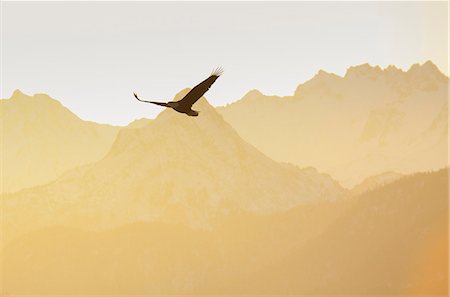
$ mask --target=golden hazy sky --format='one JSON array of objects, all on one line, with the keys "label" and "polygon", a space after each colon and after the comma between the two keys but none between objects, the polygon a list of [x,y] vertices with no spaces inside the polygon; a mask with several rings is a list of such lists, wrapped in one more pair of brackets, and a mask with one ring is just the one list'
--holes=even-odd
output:
[{"label": "golden hazy sky", "polygon": [[158,100],[171,100],[176,93],[203,80],[215,66],[223,66],[226,72],[206,95],[212,105],[222,105],[237,100],[249,90],[256,88],[267,94],[289,95],[293,93],[297,85],[309,79],[320,69],[343,75],[349,66],[365,63],[385,67],[392,64],[406,70],[413,64],[432,60],[444,73],[448,74],[448,2],[172,2],[2,2],[2,98],[9,98],[15,88],[29,94],[46,93],[58,99],[83,119],[123,125],[139,117],[154,117],[162,109],[140,104],[131,98],[134,91],[143,97]]}]

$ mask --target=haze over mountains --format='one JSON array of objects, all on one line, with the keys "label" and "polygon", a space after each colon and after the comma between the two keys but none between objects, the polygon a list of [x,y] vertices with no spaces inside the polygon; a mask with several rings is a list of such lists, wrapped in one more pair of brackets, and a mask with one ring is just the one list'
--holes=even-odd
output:
[{"label": "haze over mountains", "polygon": [[244,293],[254,293],[255,289],[266,294],[275,294],[282,292],[297,294],[351,294],[364,295],[377,294],[381,296],[396,295],[432,294],[436,296],[445,296],[448,290],[448,169],[426,174],[417,174],[400,179],[388,185],[366,193],[351,201],[352,205],[318,237],[290,252],[279,263],[262,268],[260,272],[239,283],[244,289],[240,290]]},{"label": "haze over mountains", "polygon": [[12,294],[227,294],[295,294],[393,295],[402,294],[436,294],[432,296],[447,296],[448,288],[447,221],[448,169],[428,174],[418,174],[401,179],[355,198],[298,206],[288,211],[262,215],[239,214],[225,217],[208,230],[193,229],[181,224],[154,222],[131,223],[108,230],[93,232],[61,226],[53,226],[29,233],[10,242],[4,249],[4,292]]},{"label": "haze over mountains", "polygon": [[56,100],[44,94],[37,94],[29,97],[18,90],[8,99],[0,100],[0,120],[2,135],[1,141],[2,161],[2,188],[0,192],[14,192],[21,189],[50,182],[69,169],[98,160],[106,154],[115,138],[119,128],[113,126],[84,121],[79,118]]},{"label": "haze over mountains", "polygon": [[[195,228],[208,228],[214,217],[231,213],[249,212],[254,213],[270,213],[289,209],[301,204],[338,199],[346,192],[327,175],[319,174],[314,168],[300,169],[292,165],[275,162],[244,142],[204,98],[196,105],[201,111],[202,117],[192,118],[165,109],[155,120],[140,128],[121,130],[107,155],[97,162],[69,171],[55,181],[47,185],[24,190],[4,197],[4,239],[12,238],[19,234],[50,225],[67,225],[92,229],[107,228],[137,221],[152,221],[157,219],[174,223],[183,223]],[[176,97],[181,98],[187,89]]]},{"label": "haze over mountains", "polygon": [[[363,65],[350,68],[344,78],[323,72],[299,87],[294,96],[281,98],[252,91],[242,99],[226,107],[214,108],[203,97],[193,107],[201,113],[194,118],[165,109],[154,119],[139,119],[122,128],[83,121],[47,95],[28,96],[16,91],[10,99],[0,101],[3,136],[2,149],[2,181],[4,186],[0,201],[2,217],[0,287],[2,294],[372,294],[429,294],[448,295],[448,201],[448,169],[427,173],[416,173],[447,167],[448,105],[448,81],[430,61],[404,72],[393,67],[385,69]],[[187,93],[187,88],[176,95],[175,101]],[[339,182],[352,189],[344,189]]]},{"label": "haze over mountains", "polygon": [[448,95],[449,81],[432,62],[428,61],[422,65],[416,64],[405,72],[393,66],[383,69],[365,64],[349,68],[344,78],[321,70],[315,77],[303,84],[299,85],[293,96],[285,97],[267,96],[254,89],[241,99],[218,110],[244,139],[275,160],[290,162],[302,167],[311,166],[330,174],[346,187],[352,187],[368,177],[390,171],[401,173],[410,173],[441,168],[447,166],[448,131]]},{"label": "haze over mountains", "polygon": [[[449,81],[431,61],[421,65],[415,64],[406,73],[392,66],[383,69],[365,64],[349,68],[344,77],[320,71],[314,78],[298,87],[294,95],[289,97],[266,96],[254,90],[236,102],[217,109],[243,139],[274,160],[292,163],[304,167],[314,167],[338,180],[343,186],[351,188],[369,177],[391,171],[404,174],[441,168],[447,165],[448,131],[448,93]],[[28,96],[16,91],[10,99],[0,100],[3,137],[2,149],[4,157],[3,192],[13,192],[52,181],[67,170],[98,160],[104,156],[114,141],[120,127],[98,124],[81,120],[54,99],[42,94]],[[136,128],[144,126],[152,120],[141,119],[129,124],[126,128]],[[34,174],[23,175],[25,171]]]}]

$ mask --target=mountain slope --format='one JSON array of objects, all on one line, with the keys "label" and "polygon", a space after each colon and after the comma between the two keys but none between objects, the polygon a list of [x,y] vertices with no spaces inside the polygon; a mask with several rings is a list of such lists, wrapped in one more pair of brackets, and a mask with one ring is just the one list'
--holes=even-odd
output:
[{"label": "mountain slope", "polygon": [[55,179],[66,170],[98,160],[106,154],[117,134],[118,127],[98,124],[81,120],[57,101],[44,94],[39,94],[32,96],[28,96],[16,90],[10,99],[0,100],[0,119],[2,135],[1,141],[2,161],[2,182],[3,188],[0,192],[11,192],[49,182]]},{"label": "mountain slope", "polygon": [[195,294],[212,295],[216,294],[241,295],[269,294],[280,295],[339,294],[366,295],[371,294],[388,295],[417,293],[447,295],[447,238],[447,202],[448,170],[438,172],[408,176],[360,196],[334,201],[298,206],[287,211],[268,214],[241,213],[224,217],[208,230],[194,230],[186,226],[158,222],[129,224],[105,231],[91,232],[62,227],[50,227],[24,235],[8,244],[4,251],[4,291],[13,294]]},{"label": "mountain slope", "polygon": [[374,176],[369,177],[363,180],[362,182],[351,189],[351,194],[354,195],[358,195],[368,191],[373,190],[377,188],[390,183],[401,178],[402,176],[401,174],[394,172],[386,172],[381,174]]},{"label": "mountain slope", "polygon": [[437,172],[417,174],[403,178],[388,185],[366,193],[354,199],[355,203],[320,236],[286,255],[279,263],[265,267],[247,279],[237,282],[236,286],[230,286],[230,291],[238,290],[242,293],[289,294],[331,294],[356,295],[379,294],[383,295],[414,294],[448,296],[448,169]]},{"label": "mountain slope", "polygon": [[448,114],[447,108],[449,81],[431,61],[421,65],[415,64],[406,72],[391,66],[383,70],[366,64],[349,68],[344,77],[321,71],[312,79],[298,86],[293,96],[286,97],[266,96],[255,90],[250,92],[239,101],[217,109],[244,139],[275,160],[289,162],[302,166],[311,166],[330,174],[344,185],[350,188],[368,177],[390,171],[405,173],[438,169],[447,165]]},{"label": "mountain slope", "polygon": [[[118,225],[140,221],[164,220],[173,223],[185,223],[198,228],[208,228],[214,217],[240,212],[269,213],[289,209],[298,205],[336,199],[345,192],[335,181],[311,168],[303,169],[273,161],[243,141],[203,97],[195,106],[201,113],[199,117],[192,118],[168,109],[163,111],[157,118],[141,128],[121,130],[107,155],[99,161],[70,171],[51,184],[26,190],[4,197],[4,228],[6,240],[29,230],[52,225],[67,225],[83,228],[110,228]],[[185,94],[186,90],[176,97]]]}]

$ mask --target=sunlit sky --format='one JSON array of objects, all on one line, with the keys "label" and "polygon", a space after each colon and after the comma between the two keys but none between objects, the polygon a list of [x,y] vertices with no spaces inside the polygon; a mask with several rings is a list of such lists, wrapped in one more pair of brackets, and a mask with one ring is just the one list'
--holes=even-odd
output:
[{"label": "sunlit sky", "polygon": [[291,95],[297,86],[313,77],[320,69],[343,75],[348,67],[364,63],[385,67],[392,64],[406,70],[413,64],[431,60],[448,75],[448,2],[3,2],[1,19],[2,29],[2,69],[1,98],[9,98],[16,88],[27,94],[45,93],[58,100],[83,119],[106,123],[124,125],[137,118],[152,118],[162,111],[160,107],[141,103],[133,99],[132,93],[136,92],[146,99],[169,100],[183,88],[192,87],[208,76],[214,67],[223,66],[226,72],[205,95],[211,104],[217,106],[238,100],[251,89],[257,89],[266,94]]}]

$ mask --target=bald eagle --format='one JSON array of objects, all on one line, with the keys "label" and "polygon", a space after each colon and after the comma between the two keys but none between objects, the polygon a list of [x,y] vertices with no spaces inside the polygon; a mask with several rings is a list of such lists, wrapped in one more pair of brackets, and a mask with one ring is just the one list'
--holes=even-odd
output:
[{"label": "bald eagle", "polygon": [[133,93],[135,98],[141,102],[150,103],[166,107],[171,108],[178,112],[183,113],[189,116],[198,116],[199,112],[192,109],[193,104],[199,100],[210,88],[213,83],[222,75],[223,69],[220,67],[213,71],[209,77],[197,85],[184,96],[181,100],[177,101],[165,102],[161,102],[141,100],[136,93]]}]

